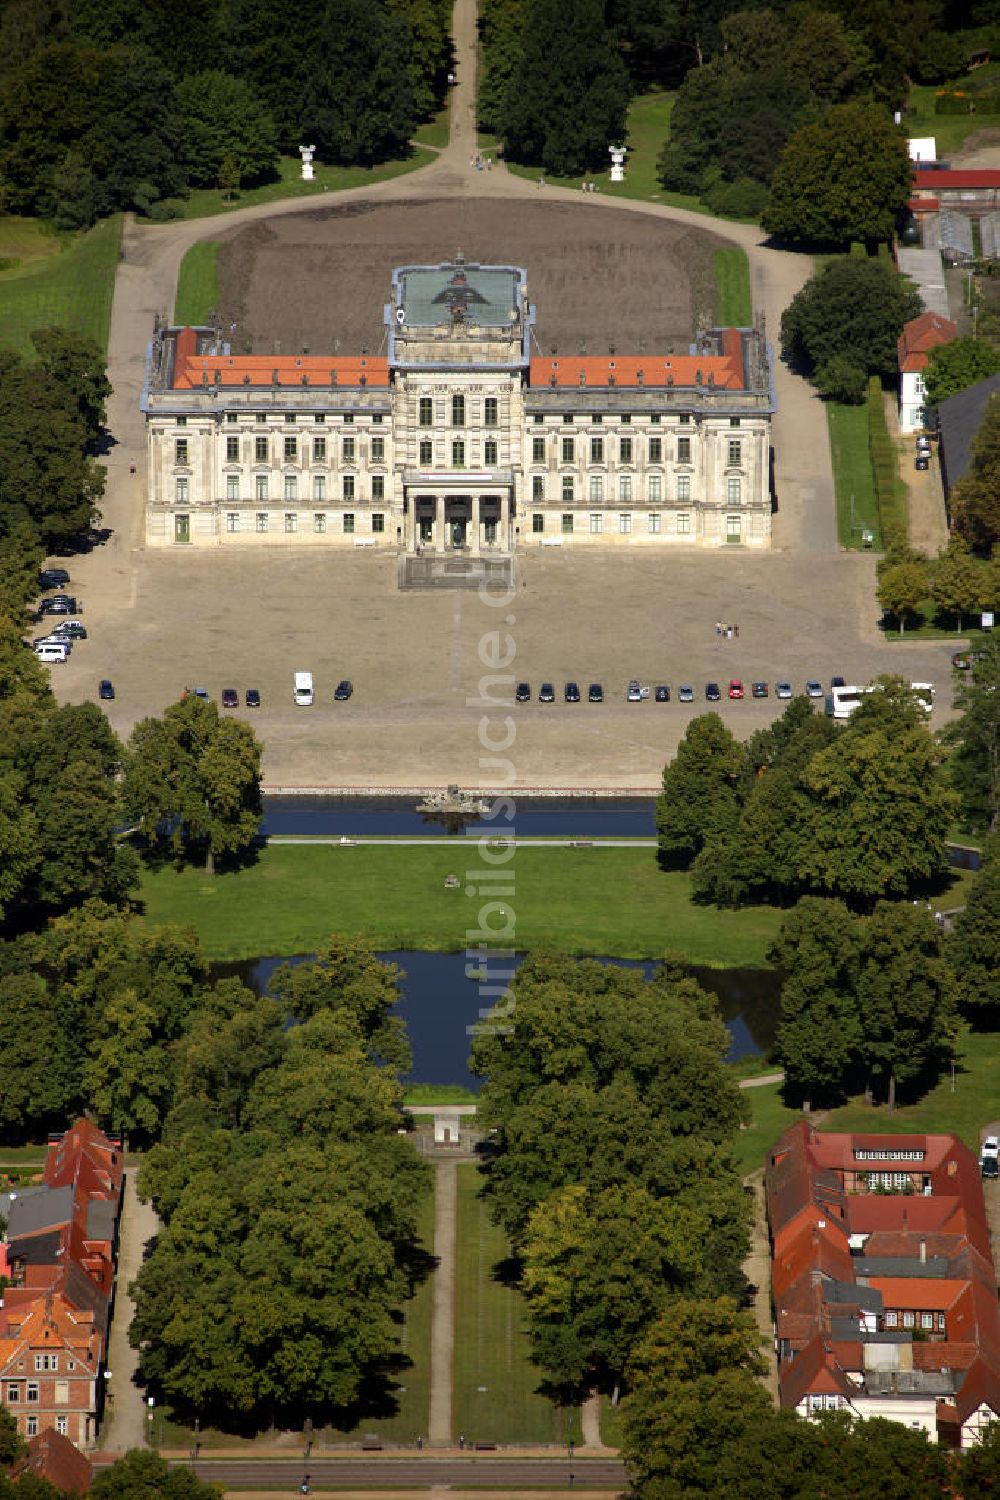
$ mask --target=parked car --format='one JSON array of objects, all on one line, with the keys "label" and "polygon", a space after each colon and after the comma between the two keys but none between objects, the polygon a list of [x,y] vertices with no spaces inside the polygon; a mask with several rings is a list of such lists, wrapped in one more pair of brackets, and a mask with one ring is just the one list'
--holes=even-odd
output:
[{"label": "parked car", "polygon": [[592,703],[603,703],[604,699],[604,692],[602,684],[598,683],[591,683],[588,690],[588,701]]},{"label": "parked car", "polygon": [[221,700],[222,708],[238,708],[239,698],[236,688],[227,687],[222,690]]},{"label": "parked car", "polygon": [[75,597],[64,595],[56,595],[42,600],[39,606],[39,615],[75,615],[80,611],[81,607]]},{"label": "parked car", "polygon": [[769,684],[765,681],[754,681],[751,686],[752,699],[766,699],[769,695]]},{"label": "parked car", "polygon": [[741,679],[732,679],[729,684],[728,693],[729,700],[742,700],[744,696],[744,687]]},{"label": "parked car", "polygon": [[53,629],[52,634],[57,637],[75,640],[87,639],[87,630],[79,619],[62,619]]},{"label": "parked car", "polygon": [[685,684],[680,686],[678,693],[678,698],[681,703],[690,703],[694,702],[695,697],[694,688],[690,685]]},{"label": "parked car", "polygon": [[334,702],[341,702],[346,701],[352,696],[353,690],[353,683],[349,680],[345,679],[338,682],[334,692]]},{"label": "parked car", "polygon": [[841,675],[833,675],[830,682],[831,689],[838,688],[843,688],[846,684],[845,678]]},{"label": "parked car", "polygon": [[581,696],[579,687],[576,682],[570,681],[565,683],[564,692],[564,698],[567,703],[577,703],[581,701]]},{"label": "parked car", "polygon": [[814,678],[806,681],[806,693],[808,697],[815,699],[824,697],[824,691],[820,682]]},{"label": "parked car", "polygon": [[991,1157],[996,1160],[1000,1155],[1000,1139],[995,1135],[988,1135],[983,1139],[981,1150],[981,1156],[984,1158]]},{"label": "parked car", "polygon": [[1000,1143],[995,1135],[990,1135],[985,1137],[982,1143],[980,1157],[981,1175],[985,1178],[997,1178],[1000,1173]]},{"label": "parked car", "polygon": [[553,686],[551,682],[543,682],[539,690],[538,701],[546,704],[555,702],[555,695]]},{"label": "parked car", "polygon": [[642,701],[642,690],[640,684],[635,680],[631,680],[628,685],[627,689],[626,696],[628,702],[638,702]]},{"label": "parked car", "polygon": [[261,705],[261,698],[260,691],[255,688],[247,688],[245,695],[245,705],[249,708],[259,708]]},{"label": "parked car", "polygon": [[100,700],[109,701],[115,699],[115,689],[110,679],[103,679],[99,683],[98,692]]},{"label": "parked car", "polygon": [[915,469],[918,471],[925,471],[929,470],[930,462],[930,454],[924,451],[918,451],[915,457]]},{"label": "parked car", "polygon": [[526,682],[521,682],[516,685],[515,694],[515,700],[519,703],[524,703],[530,701],[531,695],[531,691],[530,684]]},{"label": "parked car", "polygon": [[654,697],[656,702],[665,703],[670,701],[670,689],[669,685],[663,684],[655,686]]},{"label": "parked car", "polygon": [[40,647],[51,646],[58,646],[64,649],[67,655],[71,653],[74,643],[73,638],[65,637],[53,631],[52,633],[35,639],[32,643],[33,649],[37,651]]},{"label": "parked car", "polygon": [[210,701],[210,694],[206,688],[201,686],[193,688],[193,695],[198,698],[204,701]]},{"label": "parked car", "polygon": [[38,588],[43,591],[56,588],[61,588],[69,584],[71,580],[69,572],[65,569],[60,567],[41,569],[38,575]]},{"label": "parked car", "polygon": [[776,682],[776,697],[780,700],[786,700],[793,698],[793,690],[791,685],[788,681],[783,680]]},{"label": "parked car", "polygon": [[714,682],[710,682],[706,685],[705,694],[706,700],[710,702],[719,702],[721,699],[721,691],[718,684]]}]

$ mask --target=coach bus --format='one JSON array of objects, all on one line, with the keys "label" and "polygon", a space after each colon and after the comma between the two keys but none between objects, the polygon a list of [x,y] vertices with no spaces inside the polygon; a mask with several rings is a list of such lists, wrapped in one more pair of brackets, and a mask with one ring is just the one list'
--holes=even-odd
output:
[{"label": "coach bus", "polygon": [[[848,719],[860,704],[863,696],[878,690],[877,685],[873,684],[865,687],[849,685],[833,688],[827,699],[826,711],[833,719],[842,721]],[[935,695],[934,685],[926,682],[912,682],[910,687],[919,705],[928,716],[932,712]]]}]

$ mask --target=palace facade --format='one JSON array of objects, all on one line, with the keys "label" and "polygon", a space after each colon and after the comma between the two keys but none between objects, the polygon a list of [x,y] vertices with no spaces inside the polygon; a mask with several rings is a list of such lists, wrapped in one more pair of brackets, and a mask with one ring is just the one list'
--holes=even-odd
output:
[{"label": "palace facade", "polygon": [[775,407],[769,354],[762,328],[712,330],[685,354],[540,355],[533,345],[534,313],[523,268],[466,264],[460,257],[448,264],[399,268],[393,273],[391,299],[384,309],[385,354],[350,357],[237,355],[210,327],[157,327],[148,351],[142,402],[148,437],[147,543],[154,546],[300,544],[387,548],[410,553],[508,554],[535,545],[675,545],[767,547],[771,533],[770,424]]}]

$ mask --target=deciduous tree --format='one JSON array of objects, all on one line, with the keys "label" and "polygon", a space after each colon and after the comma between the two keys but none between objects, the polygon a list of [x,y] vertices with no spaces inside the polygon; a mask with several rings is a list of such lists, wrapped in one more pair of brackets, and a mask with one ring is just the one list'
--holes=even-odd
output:
[{"label": "deciduous tree", "polygon": [[922,602],[928,597],[930,586],[930,569],[921,561],[901,561],[885,569],[879,576],[877,594],[879,602],[884,610],[898,619],[900,635],[904,633],[907,616],[915,614]]},{"label": "deciduous tree", "polygon": [[768,957],[782,973],[780,1020],[775,1043],[775,1058],[785,1068],[787,1090],[802,1099],[808,1111],[814,1099],[824,1103],[837,1101],[848,1091],[863,1056],[863,1039],[857,999],[860,941],[857,920],[841,901],[804,897],[784,921]]},{"label": "deciduous tree", "polygon": [[919,295],[902,277],[876,260],[851,257],[837,259],[824,266],[791,301],[781,317],[781,354],[812,377],[820,370],[831,368],[832,361],[845,362],[866,373],[895,378],[898,338],[904,324],[922,310]]},{"label": "deciduous tree", "polygon": [[189,183],[201,187],[215,186],[225,163],[232,162],[239,181],[257,182],[273,175],[277,164],[277,129],[254,86],[219,69],[210,69],[187,77],[178,84],[177,95],[182,125],[183,159]]},{"label": "deciduous tree", "polygon": [[1000,351],[988,342],[967,335],[937,346],[930,350],[926,367],[923,373],[927,407],[937,408],[943,401],[1000,371]]},{"label": "deciduous tree", "polygon": [[1000,864],[994,859],[986,862],[969,890],[965,907],[958,915],[952,935],[947,941],[946,954],[956,976],[958,1001],[963,1014],[978,1025],[992,1027],[1000,1013]]},{"label": "deciduous tree", "polygon": [[986,570],[973,556],[969,543],[962,536],[952,536],[947,547],[934,561],[930,570],[931,594],[940,612],[955,617],[957,633],[961,633],[964,617],[983,604],[987,585]]},{"label": "deciduous tree", "polygon": [[979,650],[970,670],[957,678],[954,695],[958,717],[944,727],[942,738],[951,748],[950,775],[961,801],[962,813],[971,826],[995,832],[1000,826],[1000,640],[990,637]]},{"label": "deciduous tree", "polygon": [[660,864],[669,868],[686,867],[715,833],[732,825],[738,815],[743,762],[740,746],[717,713],[708,713],[691,720],[679,744],[675,759],[663,771],[663,791],[655,804]]}]

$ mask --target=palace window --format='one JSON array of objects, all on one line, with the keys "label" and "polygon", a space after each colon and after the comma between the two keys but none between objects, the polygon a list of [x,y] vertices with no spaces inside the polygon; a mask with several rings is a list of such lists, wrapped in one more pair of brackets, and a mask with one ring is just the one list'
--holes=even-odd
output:
[{"label": "palace window", "polygon": [[691,420],[690,413],[684,413],[679,416],[679,421],[681,425],[689,425]]},{"label": "palace window", "polygon": [[621,512],[619,515],[619,533],[625,535],[630,534],[632,529],[632,516],[630,512]]},{"label": "palace window", "polygon": [[226,476],[226,497],[227,501],[232,502],[238,501],[239,497],[239,492],[240,480],[238,475],[231,474]]},{"label": "palace window", "polygon": [[256,515],[256,533],[266,533],[268,530],[268,512],[258,512]]},{"label": "palace window", "polygon": [[571,438],[563,438],[561,446],[562,463],[570,463],[574,462],[574,440]]},{"label": "palace window", "polygon": [[545,439],[541,437],[534,437],[532,440],[532,463],[544,463],[545,459]]},{"label": "palace window", "polygon": [[649,439],[649,461],[655,463],[662,462],[662,439],[659,437]]},{"label": "palace window", "polygon": [[662,482],[659,474],[649,475],[648,482],[648,498],[651,503],[659,503],[661,499]]},{"label": "palace window", "polygon": [[572,513],[563,513],[561,520],[561,530],[563,534],[572,534],[574,530],[574,517]]},{"label": "palace window", "polygon": [[689,475],[679,475],[677,478],[677,500],[686,502],[690,500],[691,496],[691,481]]},{"label": "palace window", "polygon": [[739,477],[730,477],[727,481],[727,502],[730,506],[741,504],[741,481]]},{"label": "palace window", "polygon": [[564,425],[569,425],[573,424],[574,420],[574,414],[563,414],[562,420]]},{"label": "palace window", "polygon": [[178,465],[187,465],[188,461],[188,439],[175,439],[175,463]]},{"label": "palace window", "polygon": [[659,425],[661,422],[661,415],[658,413],[654,413],[650,415],[650,423],[653,425]]},{"label": "palace window", "polygon": [[648,530],[649,534],[660,534],[661,530],[661,516],[657,513],[650,513],[648,517]]},{"label": "palace window", "polygon": [[430,467],[433,462],[433,441],[424,439],[419,442],[418,460],[420,467]]},{"label": "palace window", "polygon": [[602,425],[603,421],[603,414],[592,414],[591,421],[593,425]]},{"label": "palace window", "polygon": [[590,499],[592,503],[601,503],[603,500],[603,476],[599,475],[592,475],[590,478]]},{"label": "palace window", "polygon": [[484,425],[488,427],[494,427],[498,425],[498,400],[494,397],[487,397],[484,401]]},{"label": "palace window", "polygon": [[451,405],[451,422],[453,426],[464,426],[466,421],[465,399],[464,395],[453,395]]},{"label": "palace window", "polygon": [[313,501],[317,503],[321,503],[325,502],[326,496],[326,477],[321,474],[313,476]]},{"label": "palace window", "polygon": [[344,513],[343,518],[343,530],[345,534],[353,534],[355,529],[355,515],[352,513]]},{"label": "palace window", "polygon": [[176,425],[179,427],[185,427],[187,422],[187,417],[183,415],[176,417]]},{"label": "palace window", "polygon": [[741,419],[738,417],[731,417],[729,422],[730,428],[739,428],[741,425]]},{"label": "palace window", "polygon": [[572,476],[567,475],[562,477],[562,499],[564,503],[572,503],[574,500],[574,481]]},{"label": "palace window", "polygon": [[619,476],[619,499],[622,501],[630,501],[632,498],[632,478],[631,474],[623,474]]},{"label": "palace window", "polygon": [[325,513],[316,513],[313,518],[314,532],[319,533],[325,533],[327,528],[327,518]]},{"label": "palace window", "polygon": [[238,414],[234,412],[226,413],[226,420],[227,424],[236,424],[238,420]]},{"label": "palace window", "polygon": [[451,464],[453,468],[463,468],[465,465],[465,444],[463,440],[457,440],[452,442],[451,447]]},{"label": "palace window", "polygon": [[286,512],[284,515],[284,531],[287,533],[293,533],[297,531],[297,513],[293,512]]},{"label": "palace window", "polygon": [[543,476],[536,475],[532,477],[532,498],[535,502],[544,500],[544,481]]},{"label": "palace window", "polygon": [[283,444],[284,462],[291,462],[297,460],[297,438],[294,436],[285,436]]},{"label": "palace window", "polygon": [[342,498],[345,500],[353,500],[355,493],[355,479],[354,475],[349,474],[343,476],[342,485]]},{"label": "palace window", "polygon": [[268,476],[264,474],[259,474],[255,476],[255,496],[258,501],[267,501],[268,497]]},{"label": "palace window", "polygon": [[590,521],[590,532],[593,534],[599,534],[603,532],[603,515],[599,512],[590,513],[589,523]]},{"label": "palace window", "polygon": [[591,463],[603,463],[604,459],[604,442],[602,437],[591,438],[590,447],[590,459]]},{"label": "palace window", "polygon": [[632,463],[632,458],[633,450],[631,437],[622,437],[620,440],[620,462],[625,463]]},{"label": "palace window", "polygon": [[342,451],[342,455],[344,463],[354,463],[356,454],[356,445],[354,436],[343,438]]},{"label": "palace window", "polygon": [[238,533],[240,529],[240,516],[238,512],[227,512],[226,521],[226,529],[228,533]]},{"label": "palace window", "polygon": [[284,421],[290,424],[294,424],[296,420],[296,414],[291,412],[286,412],[284,416]]},{"label": "palace window", "polygon": [[691,439],[688,437],[679,437],[677,440],[677,461],[685,463],[690,462],[691,456]]},{"label": "palace window", "polygon": [[342,420],[345,425],[353,425],[354,421],[354,417],[353,413],[344,413]]},{"label": "palace window", "polygon": [[382,414],[373,414],[371,419],[373,424],[378,425],[382,424],[383,420]]},{"label": "palace window", "polygon": [[326,437],[320,436],[313,439],[313,462],[325,462],[327,454]]},{"label": "palace window", "polygon": [[297,498],[297,476],[293,474],[286,474],[284,477],[284,499],[287,501],[295,501]]},{"label": "palace window", "polygon": [[685,535],[690,533],[691,527],[691,517],[689,513],[678,513],[676,519],[676,530],[678,535]]},{"label": "palace window", "polygon": [[380,500],[384,499],[384,492],[385,480],[383,475],[375,475],[371,477],[372,497],[373,500]]},{"label": "palace window", "polygon": [[268,440],[266,436],[255,436],[255,462],[260,463],[268,462]]},{"label": "palace window", "polygon": [[540,534],[544,532],[544,528],[545,518],[543,513],[535,513],[532,517],[532,528],[533,534]]},{"label": "palace window", "polygon": [[496,440],[489,439],[484,442],[484,463],[487,468],[495,468],[498,463],[498,445]]},{"label": "palace window", "polygon": [[315,413],[313,419],[315,424],[321,424],[325,423],[325,414],[321,413]]},{"label": "palace window", "polygon": [[226,441],[226,461],[230,463],[238,462],[239,458],[239,439],[235,436],[227,436]]},{"label": "palace window", "polygon": [[385,530],[385,517],[383,513],[373,513],[371,518],[372,522],[372,530],[373,534],[382,534]]},{"label": "palace window", "polygon": [[741,463],[742,446],[740,440],[736,439],[731,439],[728,443],[728,455],[727,462],[729,467],[739,467]]},{"label": "palace window", "polygon": [[626,413],[620,415],[619,420],[624,425],[630,425],[632,419],[630,414]]},{"label": "palace window", "polygon": [[385,439],[380,436],[372,437],[371,446],[371,456],[372,462],[379,463],[384,462],[385,446]]}]

